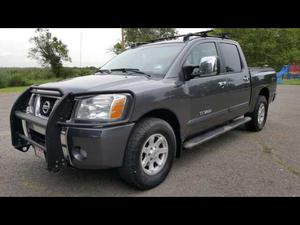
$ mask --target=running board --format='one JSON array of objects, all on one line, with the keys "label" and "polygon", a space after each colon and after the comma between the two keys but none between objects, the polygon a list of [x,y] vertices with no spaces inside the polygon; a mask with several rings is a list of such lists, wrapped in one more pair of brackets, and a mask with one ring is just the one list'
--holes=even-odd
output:
[{"label": "running board", "polygon": [[251,118],[249,117],[245,117],[243,118],[237,119],[230,123],[223,126],[207,132],[189,140],[184,143],[183,146],[185,149],[189,149],[201,144],[216,137],[233,129],[237,127],[250,121],[251,121]]}]

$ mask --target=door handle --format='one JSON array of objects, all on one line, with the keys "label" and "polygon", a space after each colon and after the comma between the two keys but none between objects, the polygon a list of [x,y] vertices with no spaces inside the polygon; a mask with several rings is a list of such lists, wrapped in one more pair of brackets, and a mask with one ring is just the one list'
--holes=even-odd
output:
[{"label": "door handle", "polygon": [[249,77],[248,76],[244,76],[243,79],[245,81],[249,81]]},{"label": "door handle", "polygon": [[224,88],[227,82],[225,81],[221,81],[223,82],[218,82],[219,86],[219,87]]}]

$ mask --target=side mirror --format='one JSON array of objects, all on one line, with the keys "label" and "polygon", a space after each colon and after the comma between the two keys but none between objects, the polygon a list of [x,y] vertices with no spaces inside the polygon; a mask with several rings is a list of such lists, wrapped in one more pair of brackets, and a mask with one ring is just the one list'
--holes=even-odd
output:
[{"label": "side mirror", "polygon": [[183,67],[183,71],[187,79],[191,79],[197,76],[202,76],[217,75],[219,72],[219,61],[218,57],[214,56],[209,56],[205,57],[202,57],[199,63],[199,65],[186,65]]},{"label": "side mirror", "polygon": [[194,76],[194,70],[197,68],[199,68],[199,66],[191,65],[187,65],[183,66],[183,72],[186,78],[189,79],[190,79],[196,76],[195,74]]},{"label": "side mirror", "polygon": [[216,56],[209,56],[201,58],[199,66],[199,74],[200,76],[205,75],[217,75],[218,73],[219,64],[218,59]]}]

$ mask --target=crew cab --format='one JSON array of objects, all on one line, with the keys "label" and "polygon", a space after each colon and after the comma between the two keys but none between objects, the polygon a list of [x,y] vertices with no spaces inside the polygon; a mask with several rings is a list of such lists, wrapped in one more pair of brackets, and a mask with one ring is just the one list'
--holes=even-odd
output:
[{"label": "crew cab", "polygon": [[12,145],[19,150],[25,152],[32,146],[36,155],[44,159],[49,171],[57,171],[66,166],[82,169],[96,169],[117,168],[122,179],[137,188],[143,190],[153,188],[165,180],[171,168],[174,158],[179,158],[184,149],[199,149],[200,144],[244,124],[251,131],[261,131],[266,123],[269,104],[276,98],[276,80],[275,71],[271,68],[248,68],[244,54],[239,44],[223,35],[219,36],[209,36],[205,33],[183,35],[183,41],[179,36],[137,45],[116,56],[99,69],[96,74],[39,85],[33,85],[20,95],[12,107],[10,116]]}]

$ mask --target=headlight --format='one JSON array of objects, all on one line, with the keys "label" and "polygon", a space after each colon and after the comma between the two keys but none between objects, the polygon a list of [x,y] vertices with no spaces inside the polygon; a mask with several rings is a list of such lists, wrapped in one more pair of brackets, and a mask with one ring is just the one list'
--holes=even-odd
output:
[{"label": "headlight", "polygon": [[79,100],[79,103],[75,114],[75,118],[78,119],[102,120],[116,120],[122,118],[127,99],[127,96],[124,94],[105,94]]}]

